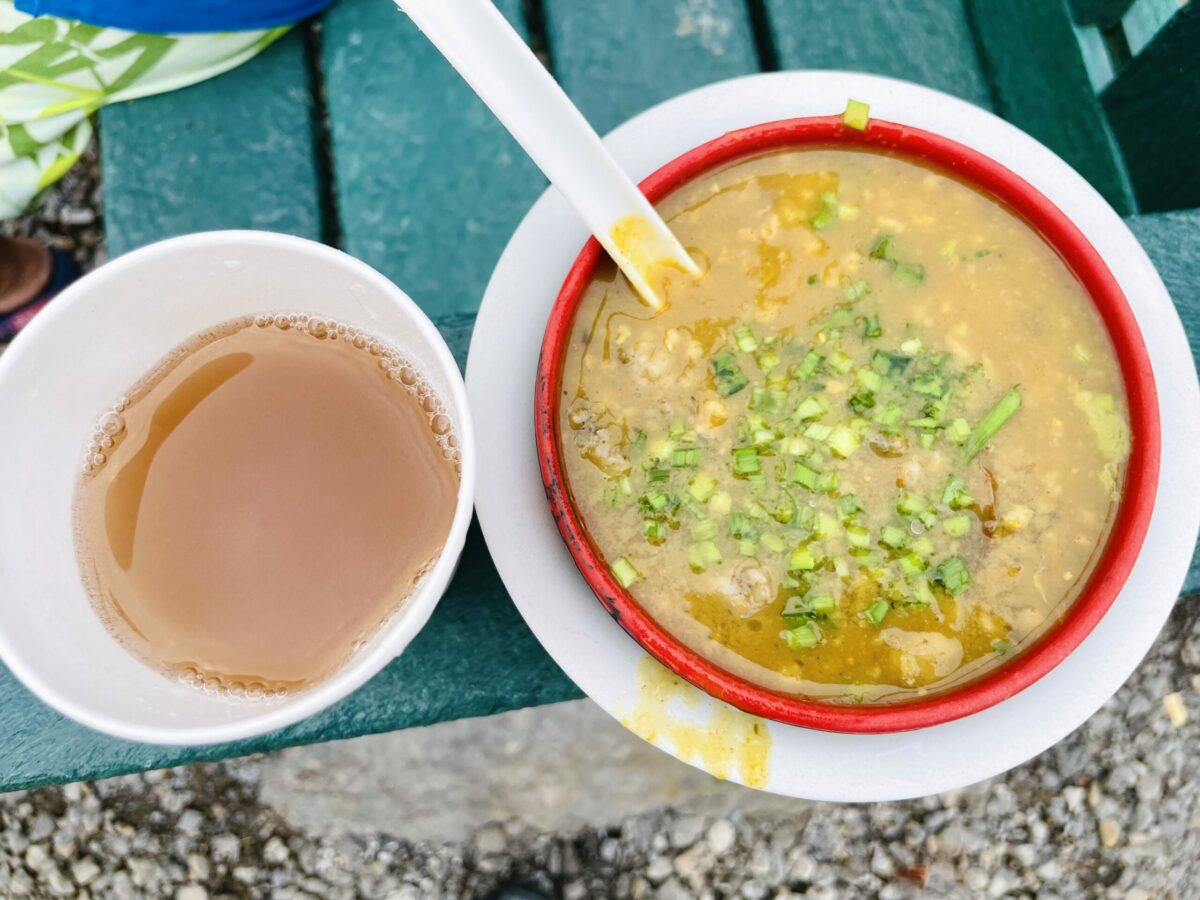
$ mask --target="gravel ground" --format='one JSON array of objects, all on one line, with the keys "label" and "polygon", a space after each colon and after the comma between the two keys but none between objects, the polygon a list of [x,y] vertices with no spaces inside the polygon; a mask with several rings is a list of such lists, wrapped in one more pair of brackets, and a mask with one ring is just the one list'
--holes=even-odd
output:
[{"label": "gravel ground", "polygon": [[94,139],[81,161],[41,198],[37,207],[23,218],[0,221],[0,234],[8,236],[26,236],[39,238],[47,243],[62,249],[70,250],[85,271],[103,262],[103,207],[97,143]]},{"label": "gravel ground", "polygon": [[1181,601],[1161,639],[1134,678],[1078,732],[1035,760],[1003,776],[967,789],[917,801],[855,806],[807,804],[793,816],[733,814],[720,818],[664,810],[569,834],[537,833],[505,823],[482,823],[467,842],[436,844],[407,842],[402,834],[364,833],[318,837],[307,836],[258,799],[260,760],[248,759],[0,796],[0,895],[51,897],[175,897],[182,900],[222,897],[317,898],[476,898],[504,883],[530,886],[554,897],[785,898],[1033,897],[1174,898],[1200,898],[1200,760],[1193,751],[1200,736],[1200,718],[1184,720],[1171,697],[1195,711],[1200,705],[1200,601]]},{"label": "gravel ground", "polygon": [[[540,833],[510,822],[483,823],[466,842],[439,844],[406,841],[403,834],[365,833],[314,837],[293,826],[258,796],[262,759],[247,759],[0,796],[0,896],[155,898],[358,898],[482,897],[500,884],[519,884],[573,900],[592,897],[899,898],[918,897],[1200,898],[1200,701],[1200,600],[1181,601],[1152,653],[1127,685],[1079,731],[1029,764],[972,788],[918,801],[857,806],[805,804],[790,816],[739,813],[719,818],[667,809],[569,833]],[[103,259],[95,152],[45,200],[37,216],[3,224],[4,233],[35,234],[74,250],[85,267]]]}]

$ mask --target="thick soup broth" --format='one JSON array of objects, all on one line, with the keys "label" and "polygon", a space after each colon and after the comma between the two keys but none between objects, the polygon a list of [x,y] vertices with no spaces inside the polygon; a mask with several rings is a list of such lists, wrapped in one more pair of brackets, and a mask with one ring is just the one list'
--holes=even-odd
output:
[{"label": "thick soup broth", "polygon": [[1109,534],[1121,491],[1130,437],[1122,381],[1107,334],[1085,291],[1049,246],[1011,211],[951,177],[900,159],[869,152],[811,148],[741,160],[686,185],[658,206],[706,272],[700,279],[666,273],[667,308],[652,312],[611,265],[601,267],[578,307],[566,356],[559,416],[564,462],[573,499],[604,560],[641,605],[678,638],[724,668],[770,688],[808,696],[864,701],[899,699],[955,683],[1003,662],[1056,621],[1083,588]]}]

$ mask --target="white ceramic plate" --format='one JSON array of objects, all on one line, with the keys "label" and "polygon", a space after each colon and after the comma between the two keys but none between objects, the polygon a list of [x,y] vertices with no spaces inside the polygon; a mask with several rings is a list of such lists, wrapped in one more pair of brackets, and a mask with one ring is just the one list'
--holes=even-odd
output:
[{"label": "white ceramic plate", "polygon": [[[1144,549],[1127,583],[1104,620],[1072,655],[1037,684],[989,710],[940,726],[892,735],[844,735],[764,722],[765,741],[745,727],[749,718],[692,689],[647,686],[647,654],[608,616],[578,573],[549,512],[538,470],[533,435],[534,378],[544,324],[562,281],[587,236],[577,217],[553,188],[539,199],[516,231],[495,270],[481,307],[470,351],[466,383],[481,447],[477,508],[488,545],[506,586],[529,626],[559,665],[600,706],[656,745],[689,763],[775,793],[820,800],[875,801],[921,796],[960,787],[1003,772],[1050,747],[1078,727],[1118,689],[1145,655],[1169,614],[1187,570],[1200,520],[1200,473],[1194,465],[1194,447],[1200,444],[1200,388],[1180,320],[1160,279],[1140,245],[1114,211],[1084,179],[1048,149],[994,115],[948,95],[904,82],[842,71],[761,74],[704,87],[656,106],[614,130],[605,141],[617,160],[637,181],[690,148],[729,130],[787,117],[838,113],[851,96],[871,103],[872,115],[941,133],[989,155],[1030,181],[1075,221],[1112,268],[1137,317],[1155,370],[1162,423],[1162,468],[1158,494]],[[747,765],[756,752],[766,753],[765,765]]]}]

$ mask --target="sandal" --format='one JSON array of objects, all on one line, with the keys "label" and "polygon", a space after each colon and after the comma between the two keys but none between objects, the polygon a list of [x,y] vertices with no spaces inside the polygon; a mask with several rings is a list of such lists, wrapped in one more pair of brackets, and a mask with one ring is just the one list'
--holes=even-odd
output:
[{"label": "sandal", "polygon": [[49,270],[42,288],[31,298],[14,309],[0,314],[0,342],[10,341],[19,332],[61,291],[79,277],[80,270],[72,256],[66,252],[55,248],[49,248]]}]

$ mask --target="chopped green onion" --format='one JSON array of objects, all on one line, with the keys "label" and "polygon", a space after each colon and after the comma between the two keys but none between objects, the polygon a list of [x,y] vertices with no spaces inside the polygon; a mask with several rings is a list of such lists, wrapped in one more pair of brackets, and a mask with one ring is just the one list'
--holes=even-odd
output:
[{"label": "chopped green onion", "polygon": [[879,543],[891,549],[896,550],[903,548],[907,542],[908,536],[908,532],[904,529],[897,526],[893,526],[889,525],[884,527],[881,532]]},{"label": "chopped green onion", "polygon": [[849,355],[839,349],[828,360],[830,366],[839,374],[843,375],[849,372],[853,365],[853,360]]},{"label": "chopped green onion", "polygon": [[643,534],[651,544],[660,544],[665,540],[667,527],[665,523],[660,520],[652,518],[646,518],[643,522]]},{"label": "chopped green onion", "polygon": [[857,495],[851,493],[842,495],[838,501],[839,510],[843,519],[850,518],[862,512],[864,508],[861,501]]},{"label": "chopped green onion", "polygon": [[925,536],[920,536],[911,542],[910,549],[925,558],[931,557],[935,551],[935,545],[929,537]]},{"label": "chopped green onion", "polygon": [[820,594],[810,599],[810,606],[814,614],[822,615],[826,615],[831,612],[836,608],[836,600],[831,594]]},{"label": "chopped green onion", "polygon": [[859,280],[852,283],[844,288],[844,295],[850,303],[856,302],[870,293],[870,288],[867,282]]},{"label": "chopped green onion", "polygon": [[890,261],[895,259],[895,239],[890,235],[882,235],[877,240],[870,252],[870,258]]},{"label": "chopped green onion", "polygon": [[962,416],[954,419],[946,429],[945,433],[948,439],[957,445],[961,445],[969,438],[971,431],[969,423]]},{"label": "chopped green onion", "polygon": [[815,470],[801,462],[798,461],[793,464],[790,475],[790,481],[801,485],[810,490],[815,490],[818,481],[819,473]]},{"label": "chopped green onion", "polygon": [[984,416],[975,427],[963,447],[961,461],[964,465],[972,460],[995,435],[1004,424],[1017,412],[1021,405],[1021,398],[1017,387],[1014,387],[1001,398]]},{"label": "chopped green onion", "polygon": [[722,563],[722,557],[719,550],[714,542],[710,540],[691,543],[688,547],[687,556],[689,566],[696,572],[702,572],[712,565],[716,565]]},{"label": "chopped green onion", "polygon": [[906,491],[901,496],[897,503],[897,511],[903,515],[910,516],[918,516],[927,509],[928,505],[926,500],[922,497],[912,492]]},{"label": "chopped green onion", "polygon": [[742,325],[734,330],[734,339],[736,344],[741,351],[748,353],[753,353],[759,346],[757,341],[750,326],[746,325]]},{"label": "chopped green onion", "polygon": [[670,500],[669,496],[662,491],[657,489],[653,489],[639,497],[639,504],[644,508],[654,511],[658,511],[664,508],[669,504]]},{"label": "chopped green onion", "polygon": [[863,526],[857,525],[848,525],[846,529],[847,540],[850,545],[857,548],[869,548],[871,539],[869,529]]},{"label": "chopped green onion", "polygon": [[971,579],[964,560],[958,556],[952,556],[940,564],[935,570],[934,581],[939,584],[952,596],[956,596],[971,584]]},{"label": "chopped green onion", "polygon": [[948,479],[942,493],[941,502],[950,509],[957,510],[966,509],[974,505],[976,501],[970,495],[964,480],[960,476],[951,475]]},{"label": "chopped green onion", "polygon": [[944,388],[944,383],[942,378],[935,373],[930,372],[920,374],[913,378],[912,383],[912,388],[916,393],[928,396],[935,397],[942,395]]},{"label": "chopped green onion", "polygon": [[830,471],[822,474],[818,480],[814,490],[820,493],[830,493],[836,490],[838,486],[838,472]]},{"label": "chopped green onion", "polygon": [[921,352],[923,345],[920,339],[916,338],[911,338],[901,343],[899,347],[900,353],[905,357],[910,358],[914,357]]},{"label": "chopped green onion", "polygon": [[695,448],[687,449],[676,449],[672,451],[671,460],[672,467],[677,468],[694,468],[698,466],[699,462],[699,449]]},{"label": "chopped green onion", "polygon": [[730,512],[732,504],[732,497],[726,492],[718,491],[713,493],[709,502],[709,508],[718,514],[725,515]]},{"label": "chopped green onion", "polygon": [[785,548],[784,541],[777,535],[770,533],[766,533],[761,536],[761,542],[764,548],[774,553],[781,553]]},{"label": "chopped green onion", "polygon": [[897,564],[902,574],[910,578],[917,576],[924,572],[927,566],[925,561],[919,555],[914,552],[909,552],[898,559]]},{"label": "chopped green onion", "polygon": [[734,448],[732,452],[733,460],[733,471],[735,475],[742,477],[760,472],[759,450],[756,446]]},{"label": "chopped green onion", "polygon": [[719,395],[723,397],[728,397],[744,388],[750,382],[737,364],[733,352],[725,351],[711,359],[710,362]]},{"label": "chopped green onion", "polygon": [[970,518],[964,513],[944,519],[941,523],[944,531],[948,536],[955,537],[960,537],[968,533],[970,529]]},{"label": "chopped green onion", "polygon": [[613,562],[610,567],[610,570],[622,588],[627,588],[641,576],[639,574],[630,562],[623,555]]},{"label": "chopped green onion", "polygon": [[815,623],[809,621],[783,632],[789,649],[796,650],[807,649],[817,646],[821,639],[819,630]]},{"label": "chopped green onion", "polygon": [[794,413],[794,417],[802,421],[820,418],[830,410],[830,402],[823,395],[811,395],[800,402]]},{"label": "chopped green onion", "polygon": [[711,520],[705,520],[696,523],[691,529],[691,536],[694,541],[706,541],[713,540],[717,535],[717,525]]},{"label": "chopped green onion", "polygon": [[890,609],[890,605],[887,600],[881,599],[876,601],[866,610],[865,615],[867,619],[877,626],[881,624],[887,615]]},{"label": "chopped green onion", "polygon": [[832,431],[828,439],[829,447],[834,454],[844,459],[850,457],[858,448],[861,444],[861,438],[845,424],[838,424]]},{"label": "chopped green onion", "polygon": [[652,482],[660,482],[668,480],[671,472],[668,468],[654,467],[647,471],[648,480]]},{"label": "chopped green onion", "polygon": [[812,422],[804,431],[804,436],[812,440],[825,442],[832,433],[832,427],[816,422]]},{"label": "chopped green onion", "polygon": [[756,556],[757,552],[757,544],[755,540],[746,539],[738,542],[738,550],[740,555],[749,557]]},{"label": "chopped green onion", "polygon": [[789,571],[811,571],[815,569],[817,565],[817,558],[809,548],[805,547],[800,547],[793,551],[789,560]]},{"label": "chopped green onion", "polygon": [[864,329],[863,336],[866,338],[876,338],[882,336],[882,329],[878,315],[869,315],[864,320]]},{"label": "chopped green onion", "polygon": [[898,262],[893,271],[893,277],[898,281],[902,283],[913,285],[921,283],[924,279],[925,275],[925,271],[923,265]]},{"label": "chopped green onion", "polygon": [[824,356],[815,350],[810,350],[805,356],[802,361],[793,368],[793,374],[802,379],[810,379],[817,373],[824,361]]},{"label": "chopped green onion", "polygon": [[692,497],[702,503],[707,502],[714,492],[717,484],[716,479],[702,472],[693,476],[688,483],[688,490]]},{"label": "chopped green onion", "polygon": [[819,211],[810,221],[811,226],[818,231],[829,227],[837,218],[838,210],[837,194],[830,192],[824,192],[821,196],[822,205]]},{"label": "chopped green onion", "polygon": [[850,98],[843,114],[843,121],[846,126],[861,131],[865,130],[868,126],[870,109],[869,104]]}]

